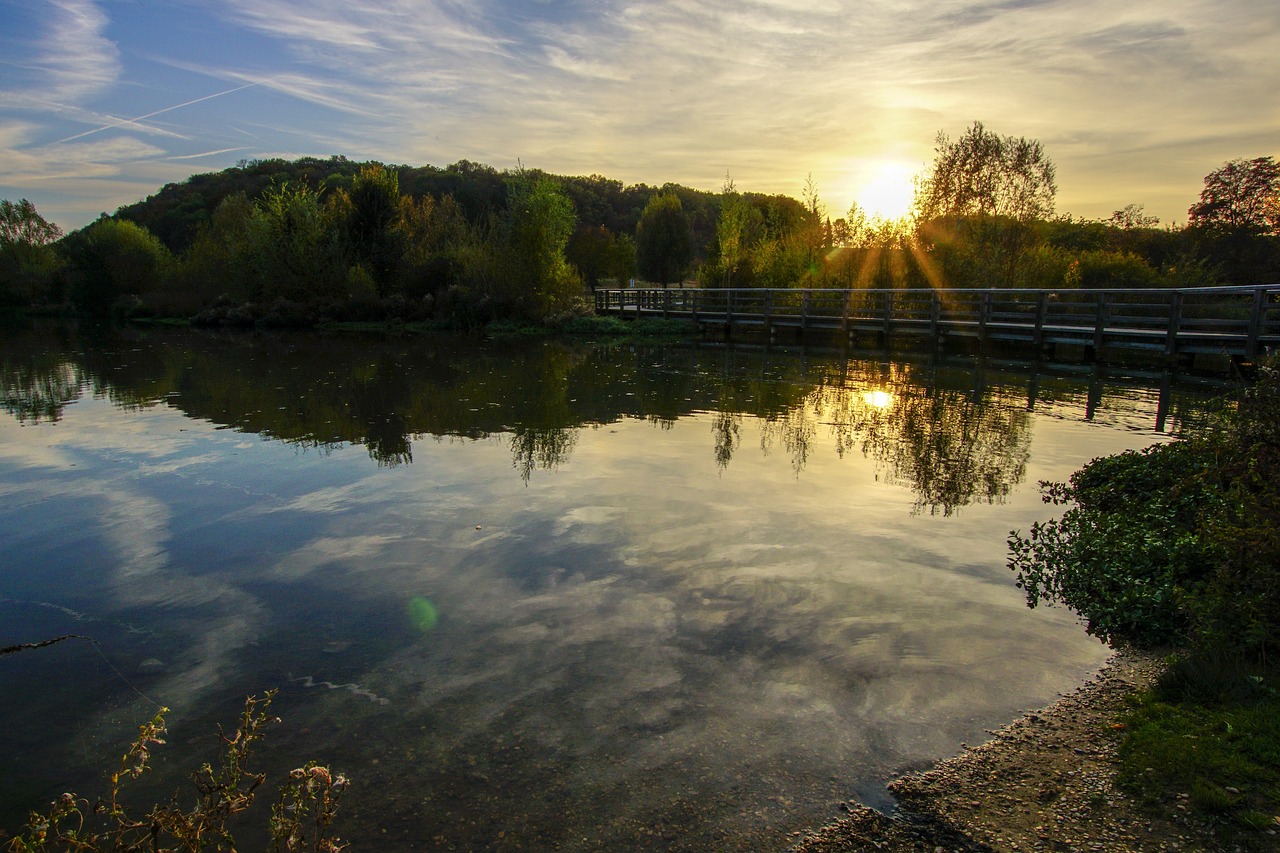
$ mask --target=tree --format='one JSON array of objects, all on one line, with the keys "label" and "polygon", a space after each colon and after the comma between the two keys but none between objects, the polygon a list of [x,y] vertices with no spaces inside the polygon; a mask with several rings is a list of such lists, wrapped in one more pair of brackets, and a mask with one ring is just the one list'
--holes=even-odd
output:
[{"label": "tree", "polygon": [[968,284],[1015,286],[1026,252],[1034,241],[1033,223],[1052,217],[1056,192],[1055,169],[1039,141],[995,134],[976,121],[963,136],[953,142],[943,132],[938,135],[934,164],[916,189],[916,216],[922,238],[938,249],[949,279],[968,279]]},{"label": "tree", "polygon": [[51,245],[63,234],[56,224],[47,222],[27,199],[23,199],[16,203],[0,199],[0,303],[29,304],[51,294],[51,286],[59,271],[59,261]]},{"label": "tree", "polygon": [[1280,210],[1280,165],[1271,157],[1261,157],[1250,160],[1239,159],[1228,162],[1205,177],[1205,185],[1198,202],[1189,208],[1189,230],[1200,245],[1199,253],[1219,269],[1227,281],[1246,284],[1275,280],[1280,274]]},{"label": "tree", "polygon": [[158,290],[166,280],[172,261],[169,251],[149,230],[128,220],[104,217],[68,236],[62,244],[71,266],[70,279],[71,300],[78,310],[92,314],[103,314],[112,309],[119,297],[128,294],[138,295]]},{"label": "tree", "polygon": [[266,287],[263,266],[266,239],[265,226],[260,217],[255,216],[255,206],[244,193],[236,193],[225,197],[215,210],[208,223],[200,227],[192,244],[182,256],[180,276],[184,293],[211,301],[222,294],[243,302],[260,300]]},{"label": "tree", "polygon": [[1159,217],[1147,214],[1142,204],[1128,204],[1124,208],[1114,211],[1107,221],[1111,225],[1126,231],[1135,229],[1156,227],[1159,223]]},{"label": "tree", "polygon": [[1280,165],[1270,156],[1250,160],[1240,159],[1229,161],[1205,177],[1200,200],[1189,208],[1190,226],[1214,230],[1243,231],[1259,235],[1275,236],[1280,234]]},{"label": "tree", "polygon": [[582,285],[566,260],[565,251],[577,221],[573,203],[552,179],[521,169],[509,179],[508,206],[504,230],[513,268],[513,282],[519,289],[515,296],[518,303],[531,303],[539,318],[565,308]]},{"label": "tree", "polygon": [[636,241],[639,272],[646,280],[660,282],[664,288],[671,282],[680,280],[692,259],[693,251],[689,222],[678,196],[670,191],[652,196],[642,214],[637,227]]},{"label": "tree", "polygon": [[33,204],[26,199],[22,199],[16,204],[6,199],[0,201],[0,245],[20,244],[30,246],[42,246],[54,242],[62,236],[61,229],[55,224],[47,222],[36,210]]},{"label": "tree", "polygon": [[1055,169],[1040,142],[1022,137],[1002,136],[987,130],[981,122],[976,122],[954,143],[942,131],[937,135],[935,160],[930,171],[920,183],[916,200],[918,218],[926,220],[942,217],[1001,217],[1023,222],[1052,217],[1056,192]]},{"label": "tree", "polygon": [[604,225],[585,225],[579,227],[568,242],[566,253],[568,259],[577,269],[593,292],[599,284],[601,278],[608,276],[612,272],[616,238]]},{"label": "tree", "polygon": [[262,297],[301,300],[334,295],[346,275],[346,270],[338,261],[338,241],[329,219],[325,216],[317,193],[306,185],[284,182],[270,186],[257,200],[254,211],[255,224],[264,231],[262,267],[267,287]]},{"label": "tree", "polygon": [[759,216],[750,203],[735,189],[733,180],[726,171],[722,194],[721,209],[716,231],[720,267],[723,273],[723,286],[730,287],[739,268],[748,260],[751,238],[750,234],[753,217],[758,220]]},{"label": "tree", "polygon": [[400,231],[395,227],[400,217],[400,192],[397,172],[376,163],[363,167],[353,181],[350,190],[338,189],[329,200],[349,264],[363,266],[372,276],[384,296],[391,286],[404,250]]}]

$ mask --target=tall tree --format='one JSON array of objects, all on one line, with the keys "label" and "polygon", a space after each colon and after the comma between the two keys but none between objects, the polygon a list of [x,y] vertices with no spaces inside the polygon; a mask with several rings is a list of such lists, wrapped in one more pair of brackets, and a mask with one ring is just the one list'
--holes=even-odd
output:
[{"label": "tall tree", "polygon": [[41,216],[29,200],[21,199],[17,204],[5,199],[0,201],[0,245],[21,244],[31,246],[42,246],[55,241],[62,236],[61,230],[56,224],[50,223]]},{"label": "tall tree", "polygon": [[759,219],[759,215],[747,199],[737,192],[733,181],[727,172],[722,189],[720,214],[717,224],[716,235],[719,254],[719,264],[723,277],[722,286],[731,287],[735,276],[742,265],[747,262],[751,242],[750,228],[753,218]]},{"label": "tall tree", "polygon": [[917,186],[916,215],[923,240],[939,249],[952,284],[1015,286],[1028,248],[1035,240],[1032,223],[1052,217],[1056,192],[1055,168],[1040,142],[1023,137],[1001,136],[977,121],[958,139],[952,142],[944,132],[938,134],[933,166]]},{"label": "tall tree", "polygon": [[689,222],[679,198],[673,193],[664,192],[653,196],[645,207],[638,224],[636,238],[639,272],[646,280],[660,282],[664,288],[671,282],[681,280],[693,257],[693,250]]},{"label": "tall tree", "polygon": [[1115,210],[1106,221],[1115,227],[1127,231],[1146,228],[1153,228],[1159,225],[1159,217],[1146,213],[1143,204],[1128,204],[1124,208]]},{"label": "tall tree", "polygon": [[395,227],[400,215],[400,192],[397,172],[376,163],[363,166],[352,182],[350,190],[340,189],[329,199],[349,263],[362,265],[378,285],[379,291],[385,295],[392,286],[403,251],[401,232]]},{"label": "tall tree", "polygon": [[301,183],[295,185],[284,182],[268,187],[257,200],[254,211],[255,227],[261,228],[264,236],[261,266],[267,285],[263,298],[281,297],[296,300],[335,295],[347,275],[338,258],[338,239],[330,219],[326,217],[317,192]]},{"label": "tall tree", "polygon": [[1189,208],[1189,229],[1200,246],[1200,254],[1216,266],[1229,282],[1243,284],[1270,282],[1280,278],[1280,165],[1271,157],[1259,157],[1251,160],[1239,159],[1228,162],[1206,176],[1200,200]]},{"label": "tall tree", "polygon": [[521,169],[509,178],[508,206],[505,230],[513,268],[514,284],[521,289],[516,300],[532,308],[538,317],[544,317],[566,307],[581,287],[580,281],[567,262],[565,251],[576,224],[576,214],[571,200],[551,178]]},{"label": "tall tree", "polygon": [[104,314],[113,309],[120,296],[128,294],[137,295],[155,291],[164,284],[172,262],[170,252],[149,230],[130,221],[104,216],[92,224],[68,236],[61,244],[70,262],[70,299],[79,311],[91,314]]},{"label": "tall tree", "polygon": [[942,131],[937,136],[934,162],[919,186],[916,202],[918,218],[926,220],[942,217],[1004,217],[1022,222],[1052,217],[1056,192],[1055,168],[1040,142],[1022,137],[1002,136],[986,129],[981,122],[976,122],[954,143]]},{"label": "tall tree", "polygon": [[1229,161],[1205,177],[1200,200],[1189,208],[1189,224],[1195,227],[1225,230],[1244,230],[1255,234],[1275,236],[1280,233],[1280,166],[1272,156],[1251,159],[1238,159]]},{"label": "tall tree", "polygon": [[23,199],[16,204],[6,199],[0,201],[0,303],[26,304],[53,296],[51,286],[58,273],[59,261],[50,244],[61,237],[61,229],[41,216],[30,201]]},{"label": "tall tree", "polygon": [[566,256],[570,263],[577,269],[594,293],[601,279],[610,273],[616,238],[604,225],[585,225],[579,227],[570,239],[566,249]]}]

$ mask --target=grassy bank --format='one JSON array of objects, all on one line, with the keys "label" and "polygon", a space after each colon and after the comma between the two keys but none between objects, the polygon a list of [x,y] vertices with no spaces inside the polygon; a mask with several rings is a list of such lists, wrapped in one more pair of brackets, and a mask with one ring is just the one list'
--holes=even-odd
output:
[{"label": "grassy bank", "polygon": [[1131,708],[1116,722],[1125,729],[1118,755],[1117,782],[1148,810],[1181,812],[1191,819],[1214,828],[1224,846],[1236,844],[1255,849],[1275,849],[1280,843],[1271,833],[1280,828],[1280,693],[1275,669],[1252,673],[1243,680],[1222,677],[1233,668],[1197,673],[1188,657],[1176,660],[1157,685],[1130,698]]}]

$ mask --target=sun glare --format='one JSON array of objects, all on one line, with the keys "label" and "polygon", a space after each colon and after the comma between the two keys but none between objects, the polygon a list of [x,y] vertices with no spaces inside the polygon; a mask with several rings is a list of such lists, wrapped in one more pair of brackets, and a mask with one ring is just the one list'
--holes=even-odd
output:
[{"label": "sun glare", "polygon": [[898,164],[884,164],[868,183],[863,186],[857,197],[857,202],[871,217],[889,220],[895,220],[904,217],[910,209],[914,194],[913,173],[905,166]]},{"label": "sun glare", "polygon": [[894,398],[891,393],[881,390],[868,390],[863,393],[863,400],[870,407],[878,409],[887,409],[893,404]]}]

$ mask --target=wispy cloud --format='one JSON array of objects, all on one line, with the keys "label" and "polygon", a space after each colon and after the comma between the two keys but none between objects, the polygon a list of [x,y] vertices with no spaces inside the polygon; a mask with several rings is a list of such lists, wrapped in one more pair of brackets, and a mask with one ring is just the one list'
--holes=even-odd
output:
[{"label": "wispy cloud", "polygon": [[[245,146],[239,127],[254,130],[260,150],[332,153],[410,163],[446,163],[463,158],[509,167],[519,159],[552,171],[608,174],[626,181],[676,181],[714,190],[728,168],[745,190],[797,193],[810,172],[838,214],[885,160],[924,167],[939,129],[956,135],[976,118],[997,131],[1041,138],[1060,167],[1060,209],[1106,215],[1097,205],[1142,201],[1165,217],[1186,208],[1202,176],[1226,158],[1272,152],[1243,149],[1280,134],[1280,115],[1266,107],[1280,85],[1280,23],[1271,0],[949,0],[572,0],[532,3],[513,0],[232,0],[220,6],[192,8],[191,32],[210,32],[209,45],[152,39],[142,46],[136,32],[120,51],[105,35],[127,38],[128,28],[109,26],[101,9],[83,0],[58,0],[34,55],[10,61],[43,71],[55,83],[41,87],[0,85],[0,109],[28,110],[81,124],[50,137],[74,141],[82,133],[144,135],[170,147],[167,162]],[[126,68],[137,57],[166,81],[158,110],[107,108],[103,94],[136,81]],[[1160,150],[1169,169],[1159,181],[1132,157],[1107,153]],[[227,89],[208,95],[194,88],[196,76],[223,81]],[[182,125],[147,121],[182,107]],[[1205,126],[1223,136],[1206,143]]]},{"label": "wispy cloud", "polygon": [[99,7],[89,0],[50,0],[51,13],[49,26],[37,64],[46,76],[47,88],[42,94],[58,100],[77,100],[100,91],[116,82],[121,69],[118,47],[104,34],[109,20]]}]

